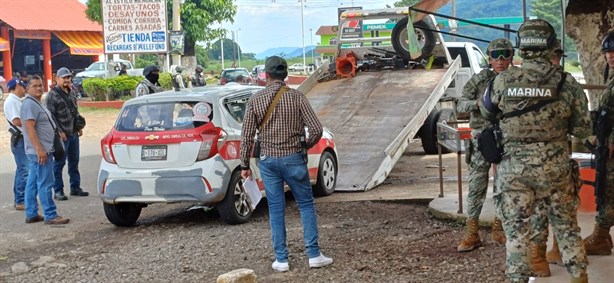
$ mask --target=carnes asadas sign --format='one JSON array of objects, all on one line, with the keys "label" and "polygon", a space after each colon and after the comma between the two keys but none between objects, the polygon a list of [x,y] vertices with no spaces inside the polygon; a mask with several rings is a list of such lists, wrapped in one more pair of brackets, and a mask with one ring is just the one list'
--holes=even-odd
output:
[{"label": "carnes asadas sign", "polygon": [[167,30],[167,17],[166,0],[103,0],[102,5],[105,53],[166,53],[168,49]]}]

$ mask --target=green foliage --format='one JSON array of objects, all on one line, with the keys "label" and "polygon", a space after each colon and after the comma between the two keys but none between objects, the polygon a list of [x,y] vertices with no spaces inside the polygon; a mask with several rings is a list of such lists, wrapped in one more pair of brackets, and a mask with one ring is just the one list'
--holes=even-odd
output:
[{"label": "green foliage", "polygon": [[203,68],[207,68],[207,62],[209,61],[208,52],[201,46],[197,44],[196,46],[195,44],[196,52],[196,60],[197,64],[202,66]]},{"label": "green foliage", "polygon": [[171,82],[172,78],[171,73],[167,72],[160,73],[160,74],[158,82],[164,89],[168,90],[172,89],[172,84]]},{"label": "green foliage", "polygon": [[394,7],[407,7],[412,6],[421,1],[419,0],[403,0],[394,3]]},{"label": "green foliage", "polygon": [[[240,47],[234,41],[230,39],[225,38],[223,39],[224,49],[224,60],[232,60],[233,58],[237,58],[235,51],[238,53],[240,52]],[[214,60],[221,60],[221,40],[217,40],[209,46],[208,50],[207,48],[208,58]]]},{"label": "green foliage", "polygon": [[88,0],[86,3],[87,8],[86,8],[85,12],[88,19],[95,22],[102,24],[102,13],[101,0]]},{"label": "green foliage", "polygon": [[136,59],[135,64],[135,68],[145,68],[146,66],[153,65],[158,65],[158,55],[152,54],[140,54]]},{"label": "green foliage", "polygon": [[107,79],[99,78],[88,78],[83,80],[83,88],[85,92],[89,96],[95,101],[108,101],[108,95],[110,88],[111,83]]},{"label": "green foliage", "polygon": [[570,66],[574,67],[578,67],[580,66],[580,62],[573,60],[571,60],[567,62]]}]

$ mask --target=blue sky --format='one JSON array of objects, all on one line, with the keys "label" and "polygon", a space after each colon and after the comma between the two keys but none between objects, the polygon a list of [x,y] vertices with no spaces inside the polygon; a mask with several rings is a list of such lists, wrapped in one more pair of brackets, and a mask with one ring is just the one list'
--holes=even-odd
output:
[{"label": "blue sky", "polygon": [[[238,42],[243,52],[258,53],[274,47],[302,47],[301,30],[301,15],[300,0],[235,0],[238,9],[234,23],[227,23],[222,26],[229,30],[238,30]],[[391,6],[397,1],[358,0],[354,1],[326,0],[303,0],[305,5],[303,9],[305,40],[305,46],[311,45],[310,27],[313,33],[313,44],[317,45],[320,39],[315,33],[321,25],[337,25],[337,8],[342,7],[361,6],[365,9],[376,9],[385,8],[386,3]],[[226,38],[231,38],[230,32]]]}]

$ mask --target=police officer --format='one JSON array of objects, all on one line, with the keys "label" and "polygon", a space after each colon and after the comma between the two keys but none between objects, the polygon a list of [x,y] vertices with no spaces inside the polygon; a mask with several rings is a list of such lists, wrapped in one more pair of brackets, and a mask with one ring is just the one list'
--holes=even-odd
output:
[{"label": "police officer", "polygon": [[[604,205],[600,207],[595,218],[596,222],[594,229],[591,235],[584,239],[586,251],[588,255],[611,255],[613,245],[610,233],[610,229],[614,224],[614,130],[610,129],[611,133],[608,139],[609,143],[609,157],[606,164],[607,176],[607,182]],[[605,73],[610,74],[606,84],[606,89],[601,97],[599,107],[599,112],[608,109],[608,123],[610,127],[614,127],[614,29],[606,35],[602,42],[602,51],[605,56],[609,70]]]},{"label": "police officer", "polygon": [[[473,139],[468,140],[466,158],[470,170],[469,179],[468,207],[467,211],[468,217],[466,223],[466,233],[457,248],[458,252],[463,252],[470,251],[483,245],[478,235],[479,218],[486,196],[489,178],[488,174],[491,164],[485,160],[481,153],[477,149],[477,135],[482,132],[484,128],[492,125],[492,122],[481,115],[477,104],[485,90],[490,80],[494,78],[497,74],[507,70],[513,58],[514,51],[511,41],[502,38],[491,41],[488,46],[487,51],[490,63],[494,69],[486,69],[477,74],[473,75],[463,88],[462,96],[459,100],[457,106],[458,113],[470,113],[469,125],[472,129],[472,133]],[[502,224],[500,220],[495,217],[491,233],[492,239],[500,245],[504,245],[506,240],[502,228]]]},{"label": "police officer", "polygon": [[485,94],[480,105],[481,113],[488,117],[498,117],[503,137],[503,159],[499,165],[496,183],[498,190],[494,196],[497,213],[502,219],[507,240],[506,247],[506,273],[511,282],[528,282],[531,271],[529,254],[530,218],[536,205],[543,208],[552,226],[562,252],[565,265],[572,278],[571,282],[588,282],[586,270],[588,264],[577,221],[578,200],[575,186],[572,182],[572,174],[567,134],[585,139],[590,133],[590,121],[586,98],[579,84],[570,75],[563,80],[563,73],[552,65],[549,58],[556,41],[555,31],[549,23],[540,19],[526,21],[518,30],[518,44],[523,63],[521,68],[512,67],[495,78],[492,91]]},{"label": "police officer", "polygon": [[195,87],[202,86],[206,86],[206,81],[203,75],[203,70],[202,66],[198,65],[195,69],[195,73],[191,79],[192,81],[192,86]]},{"label": "police officer", "polygon": [[136,91],[136,95],[137,97],[153,93],[159,92],[163,90],[159,83],[158,84],[160,69],[155,65],[150,65],[145,67],[143,71],[143,76],[146,78],[137,84]]}]

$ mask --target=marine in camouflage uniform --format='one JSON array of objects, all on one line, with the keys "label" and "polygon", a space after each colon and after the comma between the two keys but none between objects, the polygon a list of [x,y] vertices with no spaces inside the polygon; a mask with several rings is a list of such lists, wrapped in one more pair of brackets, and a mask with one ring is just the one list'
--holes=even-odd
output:
[{"label": "marine in camouflage uniform", "polygon": [[[541,277],[547,277],[551,275],[549,264],[550,263],[562,265],[562,261],[561,256],[556,238],[554,238],[552,249],[546,253],[547,246],[547,242],[549,234],[548,220],[543,208],[536,205],[534,213],[531,219],[531,234],[530,238],[531,260],[532,271],[534,276]],[[550,62],[554,65],[552,66],[562,72],[564,71],[560,63],[561,58],[565,56],[559,39],[557,41],[550,55]],[[571,76],[568,72],[566,75]]]},{"label": "marine in camouflage uniform", "polygon": [[[483,245],[482,244],[478,233],[479,219],[486,196],[488,187],[489,173],[491,166],[477,149],[477,135],[481,133],[485,128],[491,126],[492,122],[481,115],[477,103],[482,96],[490,80],[494,78],[498,73],[507,70],[513,57],[513,48],[512,44],[509,40],[501,38],[493,40],[488,46],[487,51],[493,70],[489,69],[482,70],[480,73],[473,75],[464,87],[462,97],[458,99],[457,110],[460,113],[469,113],[470,117],[469,124],[472,129],[472,134],[473,138],[466,141],[466,161],[469,165],[469,190],[467,199],[468,203],[467,214],[466,231],[464,236],[456,249],[460,252],[470,251]],[[502,229],[501,221],[496,217],[491,231],[493,240],[501,245],[505,244],[505,236]]]},{"label": "marine in camouflage uniform", "polygon": [[[607,178],[607,184],[605,194],[605,202],[597,211],[595,228],[592,234],[584,240],[586,250],[588,255],[611,255],[613,245],[610,233],[610,229],[614,224],[614,130],[612,130],[608,139],[609,143],[609,157],[606,164]],[[602,43],[602,47],[609,69],[610,76],[606,84],[606,89],[601,97],[599,107],[599,112],[607,108],[608,112],[608,123],[610,127],[614,127],[614,31],[610,31],[605,37]]]},{"label": "marine in camouflage uniform", "polygon": [[[527,282],[531,273],[529,253],[530,219],[536,205],[543,207],[562,251],[564,264],[572,277],[571,282],[588,282],[586,270],[588,264],[577,221],[577,208],[579,203],[575,186],[572,182],[570,159],[570,152],[567,135],[571,134],[579,138],[586,138],[590,133],[590,119],[588,113],[587,100],[579,84],[572,77],[567,76],[559,93],[556,88],[562,78],[562,73],[549,62],[550,53],[556,39],[556,35],[551,25],[545,21],[537,19],[526,21],[518,30],[520,55],[524,60],[521,68],[512,67],[495,78],[492,92],[485,95],[479,108],[486,117],[501,116],[499,124],[503,135],[504,156],[498,167],[498,174],[496,182],[498,189],[494,197],[498,215],[502,218],[504,230],[507,237],[506,250],[506,273],[511,282]],[[549,101],[550,103],[539,108],[514,117],[505,117],[506,114],[536,105],[540,101]]]}]

